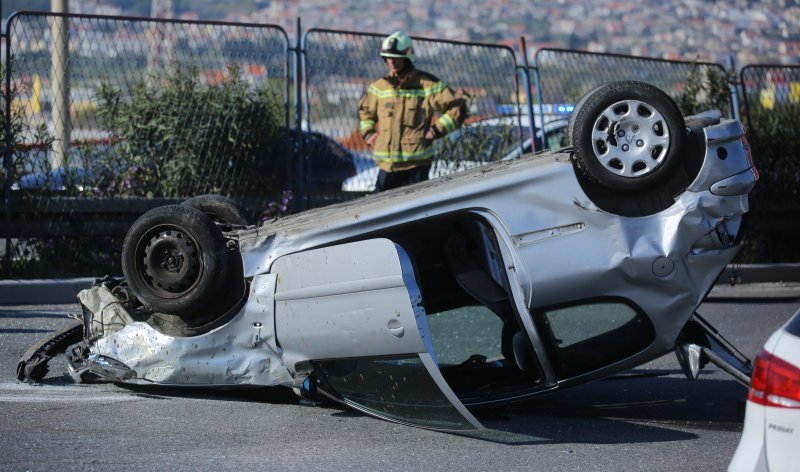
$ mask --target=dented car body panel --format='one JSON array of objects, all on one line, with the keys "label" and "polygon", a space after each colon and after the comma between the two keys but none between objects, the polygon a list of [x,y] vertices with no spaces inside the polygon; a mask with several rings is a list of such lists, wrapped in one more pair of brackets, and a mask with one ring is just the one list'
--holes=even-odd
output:
[{"label": "dented car body panel", "polygon": [[[135,384],[218,386],[243,384],[269,386],[291,383],[291,378],[283,365],[275,341],[273,296],[276,276],[266,274],[253,279],[250,285],[253,292],[239,313],[228,324],[206,333],[189,337],[167,335],[144,321],[130,321],[118,330],[104,335],[90,345],[89,363],[95,372],[109,379]],[[100,287],[80,293],[81,302],[93,315],[93,320],[110,317],[109,310],[120,311],[118,304],[108,300],[114,298],[106,296],[106,300],[92,300],[94,293],[106,291]]]}]

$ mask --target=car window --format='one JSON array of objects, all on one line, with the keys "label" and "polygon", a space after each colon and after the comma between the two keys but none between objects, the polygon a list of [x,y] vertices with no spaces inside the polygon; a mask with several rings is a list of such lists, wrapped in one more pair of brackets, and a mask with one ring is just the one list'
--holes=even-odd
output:
[{"label": "car window", "polygon": [[537,310],[534,317],[538,328],[543,332],[547,350],[552,359],[555,370],[561,379],[590,372],[606,366],[635,354],[646,348],[654,338],[654,329],[648,318],[632,304],[624,300],[610,299],[578,302],[568,305],[541,310]]},{"label": "car window", "polygon": [[480,305],[474,306],[465,306],[428,315],[432,341],[437,360],[440,365],[459,364],[466,361],[471,357],[477,355],[489,358],[502,356],[500,342],[503,325],[502,320],[487,307]]},{"label": "car window", "polygon": [[511,126],[497,125],[489,126],[474,126],[463,128],[450,134],[445,138],[434,142],[437,159],[449,161],[460,161],[491,162],[499,159],[505,154],[504,150],[517,142],[514,133],[515,128]]},{"label": "car window", "polygon": [[800,311],[793,316],[793,318],[785,325],[784,329],[789,333],[795,336],[800,337]]},{"label": "car window", "polygon": [[[516,127],[512,127],[507,140],[503,142],[504,146],[500,154],[503,156],[513,156],[517,157],[522,154],[529,153],[532,151],[529,130],[526,126],[521,129]],[[548,130],[545,136],[545,142],[546,148],[551,150],[560,149],[567,146],[567,123],[563,121],[563,125],[553,127],[552,124],[548,125]],[[541,148],[541,130],[537,130],[536,147],[538,152]],[[520,155],[520,132],[524,142]]]},{"label": "car window", "polygon": [[[507,138],[503,143],[503,147],[500,152],[501,156],[506,156],[514,152],[519,152],[520,148],[520,137],[526,139],[528,135],[527,129],[521,129],[517,127],[513,127],[508,130]],[[530,152],[529,140],[527,140],[527,145],[523,148],[522,153]]]},{"label": "car window", "polygon": [[[311,362],[324,381],[332,389],[322,389],[335,391],[345,403],[357,409],[389,420],[442,430],[472,430],[477,426],[470,422],[463,413],[452,407],[451,402],[424,365],[421,356],[405,356],[332,360]],[[443,389],[449,392],[449,388]]]},{"label": "car window", "polygon": [[340,146],[332,140],[326,140],[325,147],[328,153],[338,159],[346,162],[350,160],[349,154]]},{"label": "car window", "polygon": [[335,199],[337,194],[341,191],[342,183],[356,174],[355,163],[353,157],[348,150],[332,139],[319,133],[306,133],[303,152],[306,157],[306,170],[308,178],[308,189],[312,194],[314,201],[321,202]]},{"label": "car window", "polygon": [[547,147],[547,149],[559,149],[565,147],[567,144],[567,127],[563,127],[555,130],[547,134],[545,139]]},{"label": "car window", "polygon": [[350,160],[348,153],[334,141],[321,135],[315,133],[307,135],[306,144],[306,154],[316,161],[324,160],[327,161],[333,161],[337,160],[348,161]]}]

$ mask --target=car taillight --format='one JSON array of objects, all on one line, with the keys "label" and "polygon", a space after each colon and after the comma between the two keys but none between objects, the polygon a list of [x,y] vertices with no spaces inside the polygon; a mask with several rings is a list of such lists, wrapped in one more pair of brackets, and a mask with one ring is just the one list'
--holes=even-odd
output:
[{"label": "car taillight", "polygon": [[748,400],[761,405],[788,408],[800,408],[800,368],[793,365],[763,350],[757,356],[751,382],[751,388],[748,394]]}]

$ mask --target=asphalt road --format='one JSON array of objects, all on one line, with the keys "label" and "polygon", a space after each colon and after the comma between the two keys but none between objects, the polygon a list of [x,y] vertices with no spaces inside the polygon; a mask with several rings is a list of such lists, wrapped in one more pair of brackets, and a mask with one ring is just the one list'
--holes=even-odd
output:
[{"label": "asphalt road", "polygon": [[[0,307],[0,470],[20,471],[165,470],[495,470],[608,471],[631,470],[725,470],[741,435],[741,405],[747,391],[711,365],[704,370],[699,381],[687,381],[672,354],[615,377],[522,404],[473,412],[489,430],[481,433],[456,435],[429,431],[387,423],[334,405],[312,407],[299,405],[289,389],[261,389],[242,393],[196,390],[131,389],[111,384],[72,385],[62,362],[54,362],[50,374],[39,386],[15,382],[17,358],[34,342],[67,322],[66,313],[78,313],[77,305]],[[800,307],[798,296],[772,296],[768,298],[717,298],[703,304],[698,311],[748,356],[753,357],[767,337]]]}]

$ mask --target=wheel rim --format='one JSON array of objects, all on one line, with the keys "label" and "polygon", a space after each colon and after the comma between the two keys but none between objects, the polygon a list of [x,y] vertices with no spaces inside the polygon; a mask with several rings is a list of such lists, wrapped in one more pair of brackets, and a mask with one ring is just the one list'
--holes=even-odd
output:
[{"label": "wheel rim", "polygon": [[177,298],[189,291],[198,284],[203,272],[201,249],[189,232],[177,226],[171,225],[163,225],[152,229],[143,235],[137,244],[136,261],[136,272],[153,293],[164,298]]},{"label": "wheel rim", "polygon": [[637,100],[624,100],[613,104],[606,108],[595,121],[591,136],[594,155],[602,167],[613,174],[625,178],[639,178],[653,173],[664,161],[669,152],[670,131],[663,115],[653,106]]}]

